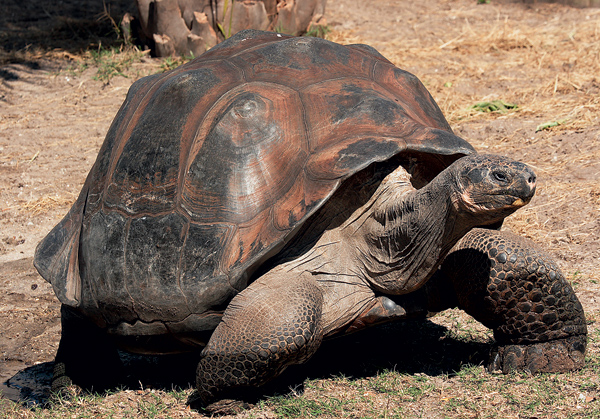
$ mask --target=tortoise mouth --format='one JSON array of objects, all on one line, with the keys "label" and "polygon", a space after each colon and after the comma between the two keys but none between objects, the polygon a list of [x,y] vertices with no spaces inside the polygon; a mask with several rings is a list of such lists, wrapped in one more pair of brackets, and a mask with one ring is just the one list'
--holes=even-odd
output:
[{"label": "tortoise mouth", "polygon": [[531,201],[533,194],[512,194],[500,193],[494,194],[492,193],[484,197],[467,194],[462,194],[462,203],[461,207],[474,214],[495,213],[508,211],[512,212],[526,205]]},{"label": "tortoise mouth", "polygon": [[516,207],[521,207],[525,205],[530,202],[531,199],[530,198],[526,198],[524,201],[523,199],[519,197],[520,198],[516,198],[511,205],[511,206]]},{"label": "tortoise mouth", "polygon": [[511,186],[505,189],[504,188],[500,188],[487,192],[489,193],[489,197],[495,200],[499,203],[505,203],[505,206],[510,207],[515,207],[519,208],[529,203],[535,194],[536,188],[535,183],[523,182],[514,182]]},{"label": "tortoise mouth", "polygon": [[533,195],[526,196],[522,195],[503,195],[505,196],[499,199],[498,204],[504,201],[504,205],[498,205],[495,210],[491,210],[491,214],[492,213],[505,217],[511,214],[525,206],[531,202]]},{"label": "tortoise mouth", "polygon": [[533,192],[532,194],[500,194],[496,195],[500,200],[506,202],[505,207],[509,208],[513,208],[515,207],[519,208],[524,206],[528,204],[531,200],[533,196]]},{"label": "tortoise mouth", "polygon": [[517,190],[510,191],[511,193],[506,194],[506,197],[512,201],[511,206],[521,207],[529,203],[532,199],[535,194],[536,189],[535,185],[528,184],[524,187],[514,188]]}]

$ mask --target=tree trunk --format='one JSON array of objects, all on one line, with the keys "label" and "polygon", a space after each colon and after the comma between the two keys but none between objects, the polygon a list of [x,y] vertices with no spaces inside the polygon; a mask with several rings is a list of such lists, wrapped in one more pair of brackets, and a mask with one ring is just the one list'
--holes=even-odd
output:
[{"label": "tree trunk", "polygon": [[324,13],[326,0],[136,0],[142,31],[145,41],[151,48],[155,56],[198,56],[211,47],[241,30],[248,29],[271,30],[294,35],[302,35],[312,27],[325,25]]}]

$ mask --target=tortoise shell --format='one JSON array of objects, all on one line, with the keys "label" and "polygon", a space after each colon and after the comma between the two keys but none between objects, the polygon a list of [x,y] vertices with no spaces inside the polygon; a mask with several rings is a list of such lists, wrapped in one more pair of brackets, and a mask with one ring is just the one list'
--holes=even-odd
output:
[{"label": "tortoise shell", "polygon": [[[36,248],[35,264],[42,276],[51,282],[61,303],[80,308],[101,326],[126,328],[135,323],[167,325],[168,332],[179,333],[178,324],[187,321],[186,329],[210,327],[235,294],[246,287],[253,271],[275,255],[302,225],[350,177],[372,164],[406,153],[433,156],[438,172],[461,156],[474,152],[468,143],[454,135],[434,100],[415,76],[397,68],[375,50],[363,45],[342,46],[322,39],[244,30],[196,59],[169,72],[143,78],[134,83],[111,126],[96,161],[72,210]],[[150,328],[149,334],[161,332]]]}]

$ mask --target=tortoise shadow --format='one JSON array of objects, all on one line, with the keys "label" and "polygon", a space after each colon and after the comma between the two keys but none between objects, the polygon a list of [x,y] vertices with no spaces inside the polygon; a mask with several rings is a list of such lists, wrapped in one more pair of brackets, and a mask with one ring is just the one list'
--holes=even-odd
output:
[{"label": "tortoise shadow", "polygon": [[[377,326],[355,334],[340,337],[325,341],[317,352],[306,364],[289,367],[283,374],[266,385],[253,391],[244,391],[242,399],[252,402],[268,397],[302,392],[305,380],[324,379],[339,376],[354,379],[373,377],[387,370],[393,370],[405,374],[423,373],[432,376],[455,374],[464,364],[483,364],[487,359],[491,344],[472,341],[457,340],[449,335],[447,328],[426,320],[407,320],[400,322]],[[109,390],[150,388],[163,390],[184,389],[194,385],[198,353],[164,356],[143,356],[120,352],[125,367],[126,384]],[[0,387],[4,397],[31,407],[45,405],[50,395],[49,389],[52,375],[53,362],[47,362],[21,370]]]},{"label": "tortoise shadow", "polygon": [[130,0],[112,0],[105,2],[94,0],[69,0],[40,2],[36,0],[21,0],[0,2],[0,15],[5,17],[0,20],[0,34],[3,38],[3,42],[0,48],[0,59],[4,55],[9,62],[22,61],[14,54],[19,52],[40,50],[45,51],[61,50],[77,53],[93,45],[109,46],[118,42],[112,20],[117,24],[126,12],[135,13],[135,3]]},{"label": "tortoise shadow", "polygon": [[473,341],[463,341],[450,336],[447,328],[425,319],[421,320],[405,320],[401,322],[382,325],[351,335],[343,336],[324,342],[318,352],[304,365],[289,367],[281,376],[266,386],[263,395],[267,396],[289,394],[291,390],[298,392],[302,390],[304,381],[308,379],[325,379],[337,376],[353,379],[373,377],[385,371],[392,370],[402,374],[425,374],[431,376],[454,375],[465,365],[480,365],[487,361],[492,344]]},{"label": "tortoise shadow", "polygon": [[53,371],[54,362],[46,362],[31,366],[19,371],[14,375],[4,382],[0,383],[0,396],[22,404],[28,407],[33,407],[43,405],[46,403],[50,395],[50,387]]}]

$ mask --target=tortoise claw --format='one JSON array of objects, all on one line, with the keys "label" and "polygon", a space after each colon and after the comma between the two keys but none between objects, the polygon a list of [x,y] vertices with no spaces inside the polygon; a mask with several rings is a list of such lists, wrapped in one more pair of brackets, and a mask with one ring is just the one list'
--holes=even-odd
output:
[{"label": "tortoise claw", "polygon": [[209,404],[203,409],[208,413],[214,416],[232,415],[236,415],[241,413],[245,410],[251,409],[253,405],[242,400],[232,399],[223,399]]},{"label": "tortoise claw", "polygon": [[545,372],[563,372],[570,371],[582,368],[584,364],[584,356],[587,342],[586,335],[579,335],[571,337],[526,345],[510,345],[498,346],[492,349],[488,366],[488,371],[501,371],[506,374],[512,371],[528,371],[532,373]]}]

